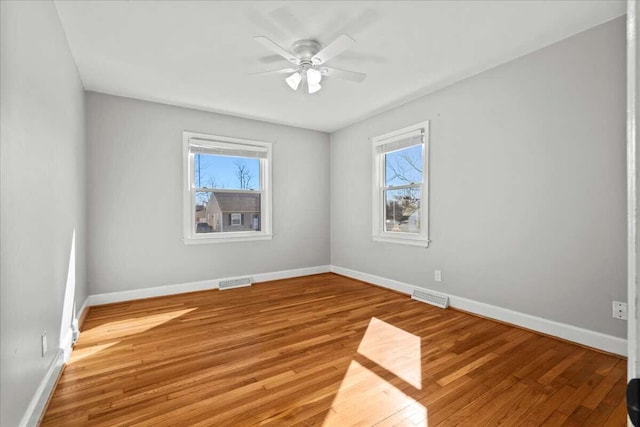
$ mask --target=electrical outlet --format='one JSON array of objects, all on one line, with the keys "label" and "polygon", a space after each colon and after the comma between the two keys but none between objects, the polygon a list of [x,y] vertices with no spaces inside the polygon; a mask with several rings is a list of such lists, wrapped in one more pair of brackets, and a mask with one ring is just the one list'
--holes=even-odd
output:
[{"label": "electrical outlet", "polygon": [[47,333],[46,331],[42,333],[41,337],[41,341],[42,357],[44,357],[47,352],[48,347],[47,342]]},{"label": "electrical outlet", "polygon": [[436,282],[441,282],[442,280],[442,271],[440,270],[434,270],[434,278]]},{"label": "electrical outlet", "polygon": [[628,316],[627,311],[627,303],[620,302],[616,301],[613,301],[612,311],[612,315],[614,319],[615,318],[623,320],[627,320]]}]

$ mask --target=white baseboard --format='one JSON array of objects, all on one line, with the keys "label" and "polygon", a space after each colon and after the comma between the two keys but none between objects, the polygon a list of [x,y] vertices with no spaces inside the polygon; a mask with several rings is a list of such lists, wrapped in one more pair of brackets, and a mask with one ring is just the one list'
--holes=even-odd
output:
[{"label": "white baseboard", "polygon": [[[90,295],[88,298],[88,305],[92,306],[155,297],[198,291],[216,289],[219,287],[219,282],[223,280],[231,280],[239,277],[228,277],[222,278],[185,283],[133,290],[109,293]],[[329,265],[311,267],[265,273],[251,274],[252,282],[263,282],[330,272],[331,270]]]},{"label": "white baseboard", "polygon": [[218,280],[206,280],[202,281],[193,282],[148,288],[91,295],[88,296],[89,306],[123,302],[161,296],[171,295],[196,291],[208,290],[217,288]]},{"label": "white baseboard", "polygon": [[66,332],[60,343],[60,349],[63,354],[63,363],[66,363],[68,361],[71,354],[73,343],[73,329],[69,328]]},{"label": "white baseboard", "polygon": [[296,269],[267,273],[256,274],[252,276],[254,282],[265,282],[269,281],[286,279],[330,272],[332,267],[329,265],[321,265],[323,266],[318,266]]},{"label": "white baseboard", "polygon": [[[619,355],[626,356],[627,350],[627,340],[604,334],[488,304],[448,294],[450,307],[459,309],[512,324]],[[332,265],[325,265],[312,267],[250,275],[253,282],[263,282],[304,276],[323,273],[332,272],[403,293],[410,294],[415,290],[426,290],[423,288],[395,280]],[[89,306],[111,303],[211,289],[217,289],[220,281],[234,279],[232,277],[127,291],[92,295],[88,296],[78,311],[78,319]],[[73,331],[69,329],[62,340],[60,348],[30,403],[19,426],[36,426],[45,407],[60,372],[71,353]]]},{"label": "white baseboard", "polygon": [[77,319],[81,319],[85,313],[85,309],[86,311],[90,306],[90,296],[87,296],[84,301],[80,308],[78,309],[76,313],[76,317]]},{"label": "white baseboard", "polygon": [[[505,322],[619,355],[626,356],[627,352],[627,340],[617,337],[519,312],[457,296],[448,294],[450,307],[456,308],[490,318]],[[407,283],[333,265],[319,266],[250,275],[253,282],[261,282],[291,278],[323,273],[332,272],[410,295],[415,290],[428,290]],[[81,308],[80,313],[88,306],[97,305],[204,290],[217,289],[220,281],[233,279],[237,277],[223,278],[119,292],[91,295],[87,299]]]},{"label": "white baseboard", "polygon": [[[546,334],[622,356],[627,356],[627,340],[625,339],[554,321],[500,307],[448,294],[450,307],[456,308]],[[427,289],[390,279],[337,266],[331,265],[331,271],[335,273],[407,294],[411,294],[415,290],[429,290]]]},{"label": "white baseboard", "polygon": [[49,397],[53,391],[55,384],[64,364],[64,353],[62,349],[59,349],[40,384],[31,400],[23,417],[19,424],[20,427],[33,427],[37,426],[44,411]]},{"label": "white baseboard", "polygon": [[[619,355],[626,356],[628,342],[624,339],[553,321],[449,294],[449,306],[526,328]],[[90,306],[204,290],[217,289],[220,281],[235,278],[231,277],[127,291],[90,295],[86,299],[78,311],[78,319]],[[253,282],[263,282],[304,276],[323,273],[332,272],[403,293],[410,294],[415,290],[424,290],[426,289],[398,281],[333,265],[319,266],[250,275]],[[71,352],[73,332],[70,328],[62,340],[60,348],[32,399],[20,423],[20,427],[36,426],[43,412],[61,369],[69,358]]]}]

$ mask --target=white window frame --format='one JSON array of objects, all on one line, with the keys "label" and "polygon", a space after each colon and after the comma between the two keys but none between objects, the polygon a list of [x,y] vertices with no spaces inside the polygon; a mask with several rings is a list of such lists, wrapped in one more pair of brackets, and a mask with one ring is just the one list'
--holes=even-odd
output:
[{"label": "white window frame", "polygon": [[[272,191],[271,187],[272,179],[271,174],[272,166],[272,143],[268,142],[251,140],[185,131],[183,135],[183,231],[185,244],[202,244],[262,240],[269,240],[273,238],[272,227]],[[189,148],[197,142],[198,146],[213,148],[232,149],[236,146],[242,146],[243,151],[255,147],[255,151],[266,152],[266,158],[260,158],[260,188],[256,190],[218,190],[227,192],[261,194],[261,231],[246,231],[206,233],[196,233],[195,214],[195,194],[203,190],[195,187],[194,176],[194,155]]]},{"label": "white window frame", "polygon": [[[371,138],[373,159],[372,218],[373,228],[372,232],[373,240],[377,242],[387,242],[424,247],[428,247],[430,243],[428,226],[429,222],[429,120],[394,131]],[[420,221],[421,233],[390,232],[385,231],[385,203],[384,192],[389,189],[406,187],[407,186],[389,187],[385,186],[385,152],[380,152],[379,147],[399,141],[422,133],[423,154],[422,158],[423,168],[421,187],[421,198],[420,202],[421,210]]]}]

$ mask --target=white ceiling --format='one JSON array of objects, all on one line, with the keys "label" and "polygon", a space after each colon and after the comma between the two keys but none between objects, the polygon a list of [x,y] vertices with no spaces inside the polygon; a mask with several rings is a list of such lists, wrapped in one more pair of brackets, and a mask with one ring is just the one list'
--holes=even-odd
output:
[{"label": "white ceiling", "polygon": [[[323,131],[333,131],[393,106],[537,49],[624,14],[625,1],[476,1],[370,2],[307,1],[285,2],[251,1],[222,2],[190,1],[55,1],[82,79],[86,89],[106,93],[219,112]],[[291,91],[283,80],[286,75],[248,76],[250,72],[287,67],[289,63],[265,50],[252,36],[264,35],[288,48],[296,39],[313,38],[326,45],[342,33],[346,33],[357,41],[352,48],[330,61],[326,65],[368,73],[367,79],[361,84],[334,79],[323,80],[323,90],[310,96]]]}]

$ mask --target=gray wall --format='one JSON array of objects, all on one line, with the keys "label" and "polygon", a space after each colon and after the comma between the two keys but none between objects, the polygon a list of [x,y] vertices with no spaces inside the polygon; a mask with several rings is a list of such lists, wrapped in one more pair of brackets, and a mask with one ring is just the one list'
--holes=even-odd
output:
[{"label": "gray wall", "polygon": [[[329,264],[329,134],[201,111],[95,93],[87,93],[88,171],[88,228],[90,232],[88,251],[89,288],[92,294],[129,290],[232,276],[276,271]],[[273,240],[221,244],[185,245],[182,240],[182,185],[183,181],[182,134],[183,130],[273,142]]]},{"label": "gray wall", "polygon": [[[611,300],[626,301],[625,76],[625,18],[620,18],[342,130],[331,134],[331,250],[332,264],[420,286],[624,338],[626,323],[611,318]],[[371,241],[371,147],[368,138],[425,120],[431,120],[430,248],[426,249]],[[443,270],[443,283],[433,281],[434,268]]]},{"label": "gray wall", "polygon": [[[84,223],[84,92],[53,2],[1,2],[1,54],[0,58],[1,92],[0,156],[1,160],[0,235],[1,247],[0,266],[1,360],[0,375],[1,391],[0,426],[17,426],[58,350],[64,296],[70,259],[72,235],[76,230],[76,298],[81,304],[87,296],[84,251],[85,228]],[[40,334],[47,330],[49,350],[45,357],[41,356]]]}]

